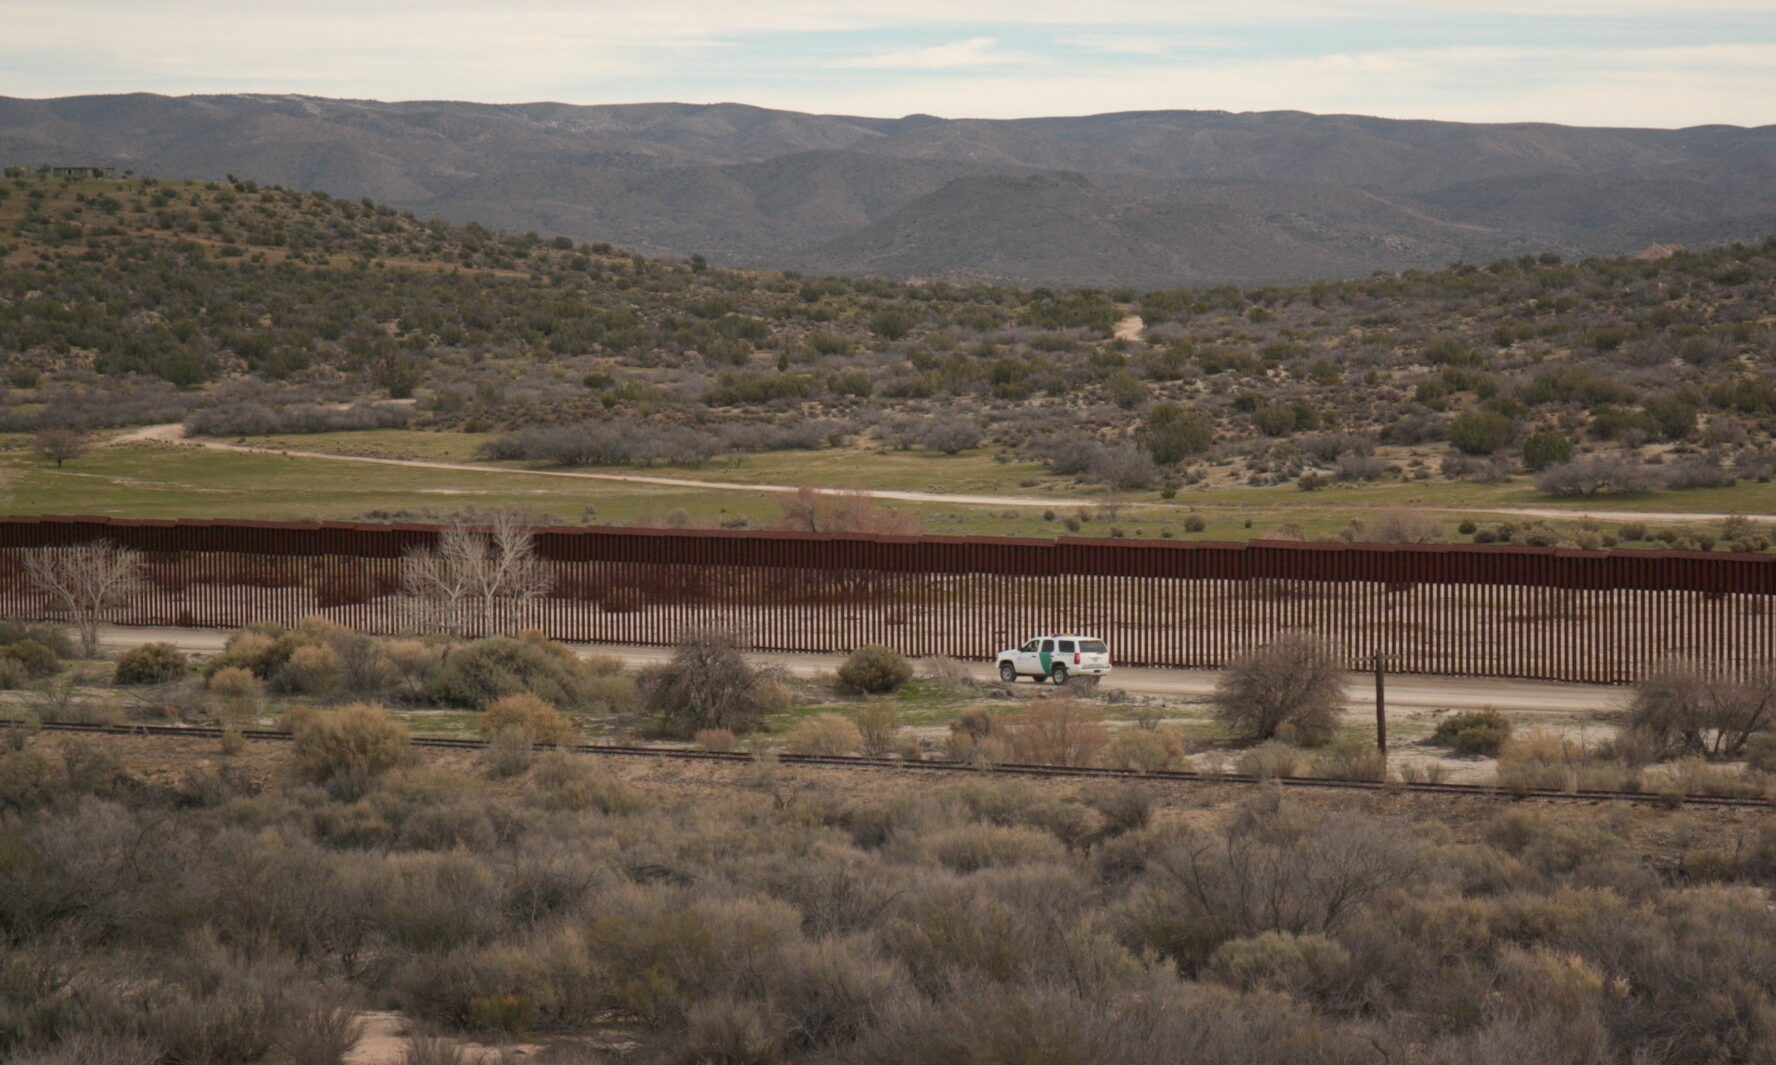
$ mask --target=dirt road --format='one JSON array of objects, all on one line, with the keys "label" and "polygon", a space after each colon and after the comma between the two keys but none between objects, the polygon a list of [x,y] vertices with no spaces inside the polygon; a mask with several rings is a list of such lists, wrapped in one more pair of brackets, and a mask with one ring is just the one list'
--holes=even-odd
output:
[{"label": "dirt road", "polygon": [[[1618,687],[1488,678],[1396,675],[1387,678],[1386,693],[1388,706],[1404,710],[1475,709],[1482,708],[1549,713],[1577,713],[1614,710],[1622,707],[1627,690]],[[1121,668],[1104,681],[1101,689],[1194,702],[1208,697],[1222,674],[1214,670]],[[226,630],[106,626],[100,634],[105,650],[116,652],[148,642],[168,642],[189,653],[212,654],[221,650],[228,634]],[[759,664],[779,668],[796,677],[814,677],[832,674],[844,659],[843,655],[756,652],[747,657]],[[666,661],[672,648],[634,645],[575,644],[582,654],[615,655],[633,667]],[[1353,674],[1347,684],[1347,704],[1353,709],[1373,708],[1373,679],[1367,675]],[[971,675],[984,684],[997,679],[989,663],[968,662]]]},{"label": "dirt road", "polygon": [[[480,464],[351,455],[295,449],[261,447],[186,436],[182,424],[165,424],[131,430],[112,439],[115,445],[163,444],[239,453],[268,454],[319,460],[479,473],[498,472],[517,475],[628,483],[715,491],[797,493],[804,486],[561,470],[519,470]],[[1094,507],[1111,501],[1101,497],[1031,496],[938,493],[901,490],[828,488],[808,486],[810,491],[825,495],[857,495],[880,500],[974,506],[1017,507]],[[1571,510],[1548,508],[1478,506],[1443,509],[1450,513],[1484,513],[1575,520],[1719,523],[1731,516],[1724,513],[1680,512],[1667,513],[1612,510]],[[1751,515],[1752,520],[1776,522],[1776,516]],[[1123,505],[1155,508],[1163,504],[1135,502]]]},{"label": "dirt road", "polygon": [[[166,444],[240,453],[268,454],[331,461],[482,473],[496,472],[518,475],[629,483],[704,490],[785,493],[799,492],[803,486],[559,470],[521,470],[477,464],[350,455],[282,448],[266,448],[184,436],[184,426],[176,424],[147,427],[118,436],[113,444]],[[808,486],[810,491],[826,495],[859,495],[882,500],[946,504],[1015,507],[1091,507],[1105,500],[1080,497],[1036,497],[997,495],[949,494],[897,490],[827,488]]]}]

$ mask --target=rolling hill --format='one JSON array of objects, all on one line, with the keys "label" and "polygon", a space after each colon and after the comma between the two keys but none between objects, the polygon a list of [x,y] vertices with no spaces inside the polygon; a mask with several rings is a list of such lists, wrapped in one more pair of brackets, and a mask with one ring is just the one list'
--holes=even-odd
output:
[{"label": "rolling hill", "polygon": [[1315,280],[1545,251],[1574,255],[1631,253],[1653,243],[1709,244],[1759,238],[1776,228],[1776,128],[1704,127],[1679,131],[1442,123],[1294,113],[1150,112],[1000,121],[810,115],[737,105],[489,105],[447,102],[392,103],[254,95],[173,98],[142,94],[45,100],[0,99],[0,162],[106,162],[149,176],[215,179],[226,175],[376,201],[456,221],[620,243],[657,256],[702,253],[726,265],[969,280],[1158,286]]}]

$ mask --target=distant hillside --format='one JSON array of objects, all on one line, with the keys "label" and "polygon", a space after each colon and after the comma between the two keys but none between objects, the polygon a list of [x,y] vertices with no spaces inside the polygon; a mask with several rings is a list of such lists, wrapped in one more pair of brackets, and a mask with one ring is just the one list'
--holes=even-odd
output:
[{"label": "distant hillside", "polygon": [[144,94],[37,101],[0,99],[0,163],[101,162],[161,177],[244,178],[376,201],[455,221],[613,242],[658,255],[704,254],[720,264],[947,279],[1150,286],[1315,280],[1553,250],[1564,255],[1627,254],[1661,241],[1697,246],[1760,238],[1776,229],[1776,128],[1705,127],[1675,131],[1416,122],[1293,113],[1152,112],[1005,121],[819,116],[733,105],[392,104],[282,96],[165,97]]}]

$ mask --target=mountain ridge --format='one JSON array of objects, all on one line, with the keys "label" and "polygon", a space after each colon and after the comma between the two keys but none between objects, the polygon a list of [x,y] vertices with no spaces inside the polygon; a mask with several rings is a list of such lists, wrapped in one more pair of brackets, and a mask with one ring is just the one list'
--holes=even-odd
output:
[{"label": "mountain ridge", "polygon": [[[1759,238],[1776,229],[1776,127],[1698,126],[1678,130],[1463,123],[1300,112],[1142,111],[1005,120],[803,114],[737,103],[593,104],[343,100],[292,94],[166,96],[141,93],[36,100],[0,97],[0,162],[99,162],[167,178],[221,178],[223,174],[383,203],[449,220],[616,242],[655,255],[701,255],[736,266],[1030,283],[1146,286],[1309,281],[1546,251],[1570,255],[1630,254],[1655,243],[1703,245]],[[1018,217],[984,191],[1037,174],[1078,176],[1039,199],[1046,217]]]}]

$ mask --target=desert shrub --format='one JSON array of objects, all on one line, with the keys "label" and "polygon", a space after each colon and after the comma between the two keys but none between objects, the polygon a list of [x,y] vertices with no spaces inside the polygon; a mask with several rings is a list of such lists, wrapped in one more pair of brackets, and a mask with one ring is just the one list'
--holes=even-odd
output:
[{"label": "desert shrub", "polygon": [[912,679],[913,669],[905,657],[889,648],[877,645],[870,645],[855,650],[837,670],[837,681],[841,691],[853,694],[879,694],[897,691]]},{"label": "desert shrub", "polygon": [[1300,776],[1308,763],[1308,759],[1299,749],[1288,744],[1273,740],[1242,752],[1235,764],[1236,771],[1263,781]]},{"label": "desert shrub", "polygon": [[889,703],[877,701],[864,706],[857,714],[854,720],[860,734],[862,753],[870,757],[883,757],[894,749],[902,729],[902,714]]},{"label": "desert shrub", "polygon": [[1214,433],[1213,422],[1202,413],[1168,403],[1155,406],[1146,417],[1139,436],[1154,462],[1162,466],[1174,466],[1188,457],[1206,450],[1213,441]]},{"label": "desert shrub", "polygon": [[1513,431],[1512,421],[1505,415],[1492,410],[1477,409],[1464,412],[1450,421],[1447,431],[1449,442],[1464,454],[1479,456],[1495,454],[1509,442]]},{"label": "desert shrub", "polygon": [[1101,758],[1103,763],[1112,768],[1145,772],[1158,772],[1177,768],[1183,762],[1186,753],[1184,745],[1174,731],[1123,728],[1115,731]]},{"label": "desert shrub", "polygon": [[407,753],[408,729],[389,718],[382,707],[372,704],[352,704],[330,712],[310,714],[293,722],[294,750],[299,770],[308,779],[333,787],[342,794],[352,796],[362,794],[376,778],[398,765]]},{"label": "desert shrub", "polygon": [[538,758],[531,772],[529,781],[534,802],[548,810],[595,810],[605,813],[626,813],[639,809],[642,805],[638,796],[600,767],[588,760],[563,752],[550,752]]},{"label": "desert shrub", "polygon": [[76,656],[79,647],[66,631],[53,625],[0,620],[0,648],[26,641],[34,642],[50,649],[61,659],[70,659]]},{"label": "desert shrub", "polygon": [[1374,743],[1357,736],[1346,735],[1337,739],[1315,755],[1312,765],[1312,776],[1333,780],[1378,781],[1386,779],[1386,757]]},{"label": "desert shrub", "polygon": [[460,1043],[439,1036],[416,1035],[410,1041],[399,1065],[472,1065],[468,1050]]},{"label": "desert shrub", "polygon": [[737,747],[737,738],[730,729],[705,729],[697,732],[692,738],[692,742],[703,750],[720,753],[732,752]]},{"label": "desert shrub", "polygon": [[427,678],[437,666],[445,650],[439,643],[416,640],[394,640],[381,643],[380,650],[394,672],[394,683],[404,695],[416,697],[422,694]]},{"label": "desert shrub", "polygon": [[1211,955],[1205,968],[1205,977],[1243,991],[1266,990],[1302,995],[1321,991],[1344,975],[1351,963],[1350,953],[1336,941],[1322,935],[1301,935],[1271,931],[1248,938],[1233,940],[1223,944]]},{"label": "desert shrub", "polygon": [[569,648],[543,639],[494,636],[449,650],[427,680],[425,694],[443,704],[481,710],[505,696],[529,693],[559,707],[581,707],[592,691],[591,676]]},{"label": "desert shrub", "polygon": [[1085,797],[1087,803],[1104,818],[1104,828],[1100,835],[1107,837],[1146,829],[1151,821],[1155,798],[1149,786],[1126,782],[1116,782],[1101,785],[1090,790]]},{"label": "desert shrub", "polygon": [[524,733],[535,743],[547,746],[570,744],[579,740],[580,731],[576,723],[546,701],[529,693],[521,693],[496,700],[487,705],[477,729],[485,739],[511,729]]},{"label": "desert shrub", "polygon": [[262,680],[269,680],[281,669],[299,642],[283,634],[275,635],[255,629],[243,629],[231,634],[222,652],[205,662],[205,674],[210,675],[227,668],[244,668]]},{"label": "desert shrub", "polygon": [[1336,727],[1343,698],[1344,671],[1327,644],[1309,635],[1288,636],[1231,662],[1212,697],[1216,717],[1238,736],[1250,739],[1271,739],[1284,724],[1290,725],[1298,741],[1312,745],[1327,741]]},{"label": "desert shrub", "polygon": [[520,776],[529,770],[534,761],[536,744],[529,732],[519,728],[507,728],[496,731],[487,737],[487,746],[481,756],[488,775],[495,778],[506,778]]},{"label": "desert shrub", "polygon": [[1003,724],[1002,731],[1013,758],[1023,763],[1076,767],[1092,766],[1110,740],[1110,732],[1103,722],[1102,713],[1089,705],[1065,697],[1033,700],[1023,713]]},{"label": "desert shrub", "polygon": [[854,754],[863,743],[863,736],[856,724],[842,714],[831,711],[814,715],[797,724],[788,737],[788,747],[794,753],[804,755],[834,756]]},{"label": "desert shrub", "polygon": [[295,1007],[288,1011],[280,1023],[275,1043],[292,1065],[340,1065],[345,1055],[355,1047],[364,1033],[365,1025],[350,1009],[328,1002],[314,1002]]},{"label": "desert shrub", "polygon": [[217,671],[209,676],[206,685],[207,690],[226,699],[239,700],[255,700],[263,694],[263,685],[258,677],[247,668],[240,666],[230,666]]},{"label": "desert shrub", "polygon": [[1693,663],[1674,659],[1654,670],[1638,684],[1627,717],[1631,729],[1649,738],[1667,754],[1697,754],[1712,757],[1738,757],[1754,736],[1776,727],[1776,673],[1765,671],[1741,680],[1710,673]]},{"label": "desert shrub", "polygon": [[374,695],[392,690],[402,677],[398,668],[376,639],[358,633],[347,633],[332,639],[329,645],[338,657],[340,668],[338,687],[345,692],[360,695]]},{"label": "desert shrub", "polygon": [[1569,461],[1572,457],[1573,443],[1561,433],[1549,430],[1543,430],[1531,434],[1525,439],[1522,450],[1525,465],[1530,471],[1538,472],[1548,467]]},{"label": "desert shrub", "polygon": [[170,643],[157,642],[144,644],[126,651],[118,660],[113,676],[113,683],[120,685],[145,685],[169,683],[181,679],[188,669],[188,658]]},{"label": "desert shrub", "polygon": [[738,734],[753,730],[764,716],[787,707],[788,694],[774,678],[748,665],[732,637],[719,633],[694,633],[679,644],[670,663],[644,671],[636,686],[642,707],[655,716],[663,733],[683,738],[705,729],[726,728]]},{"label": "desert shrub", "polygon": [[1578,767],[1584,756],[1582,748],[1575,742],[1548,730],[1535,729],[1515,733],[1501,744],[1498,753],[1497,783],[1501,787],[1512,790],[1537,789],[1568,789],[1577,785]]},{"label": "desert shrub", "polygon": [[1659,485],[1652,470],[1633,460],[1611,457],[1589,456],[1550,466],[1541,471],[1536,480],[1537,489],[1545,494],[1567,496],[1588,496],[1607,493],[1636,494],[1651,491]]},{"label": "desert shrub", "polygon": [[1439,720],[1431,738],[1432,743],[1447,747],[1460,754],[1494,756],[1512,731],[1512,724],[1506,716],[1496,710],[1483,709],[1449,714]]},{"label": "desert shrub", "polygon": [[1151,842],[1141,880],[1113,917],[1125,943],[1172,958],[1192,973],[1205,963],[1224,942],[1270,933],[1334,935],[1369,903],[1414,879],[1424,855],[1416,844],[1353,812],[1309,817],[1301,808],[1274,795],[1256,799],[1215,832],[1177,827]]},{"label": "desert shrub", "polygon": [[326,644],[304,644],[294,648],[273,679],[273,687],[282,692],[306,695],[324,695],[338,687],[344,670],[338,654]]},{"label": "desert shrub", "polygon": [[1668,490],[1679,491],[1703,488],[1730,487],[1736,483],[1736,475],[1722,468],[1718,463],[1707,459],[1693,457],[1670,463],[1658,475],[1658,482]]},{"label": "desert shrub", "polygon": [[932,832],[919,839],[917,846],[921,852],[947,869],[966,874],[990,868],[1028,864],[1039,864],[1063,861],[1067,853],[1064,844],[1048,833],[1028,827],[990,824],[967,824]]},{"label": "desert shrub", "polygon": [[40,679],[55,674],[61,667],[61,658],[51,647],[32,639],[23,639],[0,648],[0,659],[19,679],[30,680]]}]

